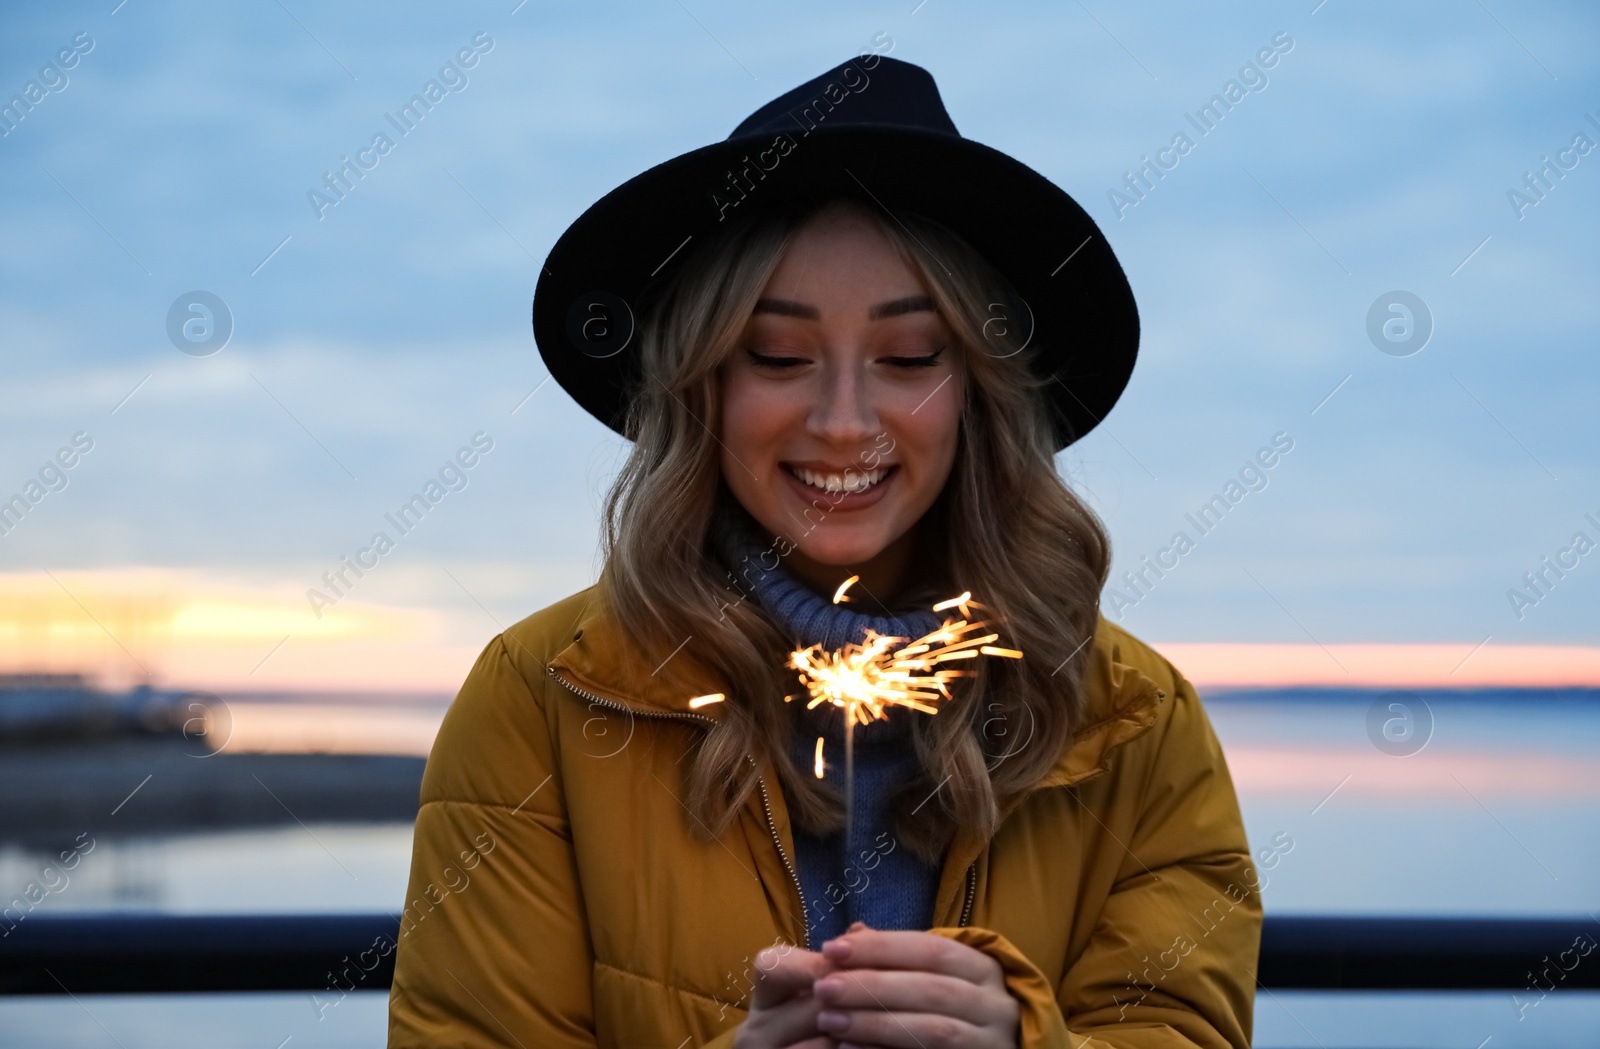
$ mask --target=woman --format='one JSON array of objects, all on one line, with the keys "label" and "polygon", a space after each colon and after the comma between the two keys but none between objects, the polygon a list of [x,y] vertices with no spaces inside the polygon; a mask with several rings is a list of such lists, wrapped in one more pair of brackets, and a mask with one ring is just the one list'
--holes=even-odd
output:
[{"label": "woman", "polygon": [[[556,244],[536,292],[534,327],[551,372],[582,405],[635,442],[606,506],[606,561],[598,584],[514,625],[486,646],[445,720],[426,769],[390,1009],[390,1046],[1006,1047],[1248,1045],[1261,907],[1227,766],[1192,687],[1168,662],[1097,613],[1110,553],[1101,524],[1055,475],[1053,453],[1097,423],[1128,381],[1138,322],[1122,270],[1080,207],[1026,166],[957,135],[925,70],[871,54],[827,73],[757,111],[728,140],[650,170],[600,201]],[[1020,658],[976,657],[933,714],[901,706],[846,737],[835,706],[808,707],[786,656],[813,644],[829,651],[872,635],[917,638],[963,610],[932,607],[959,593]],[[707,174],[748,160],[752,167],[718,184]]]}]

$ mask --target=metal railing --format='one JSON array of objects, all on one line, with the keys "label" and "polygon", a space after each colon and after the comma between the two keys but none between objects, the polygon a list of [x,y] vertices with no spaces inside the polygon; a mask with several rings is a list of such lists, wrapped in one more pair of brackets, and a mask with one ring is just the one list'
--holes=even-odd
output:
[{"label": "metal railing", "polygon": [[[183,916],[117,914],[80,916],[32,916],[0,932],[0,994],[170,993],[205,991],[337,991],[387,989],[392,979],[398,920],[388,915]],[[1575,945],[1600,943],[1600,925],[1590,918],[1425,918],[1268,915],[1264,925],[1258,976],[1261,986],[1274,990],[1518,990],[1527,988],[1600,989],[1600,951],[1592,956]]]}]

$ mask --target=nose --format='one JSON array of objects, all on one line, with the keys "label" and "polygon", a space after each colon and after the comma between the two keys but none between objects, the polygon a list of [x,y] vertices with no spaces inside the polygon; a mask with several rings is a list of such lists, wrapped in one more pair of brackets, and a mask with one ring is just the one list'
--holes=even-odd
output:
[{"label": "nose", "polygon": [[853,450],[882,430],[865,368],[855,362],[833,362],[824,367],[824,376],[808,419],[808,426],[814,435],[832,445]]}]

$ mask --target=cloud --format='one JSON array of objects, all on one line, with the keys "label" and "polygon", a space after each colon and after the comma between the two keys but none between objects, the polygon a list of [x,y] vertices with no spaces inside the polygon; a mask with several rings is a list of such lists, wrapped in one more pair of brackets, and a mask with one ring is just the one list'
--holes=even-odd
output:
[{"label": "cloud", "polygon": [[[87,428],[100,443],[85,467],[0,544],[0,564],[21,571],[156,565],[223,573],[250,570],[298,594],[362,543],[472,433],[493,433],[497,450],[362,589],[397,607],[437,608],[494,627],[443,569],[507,623],[593,578],[599,501],[626,447],[550,383],[513,416],[510,409],[545,377],[527,321],[537,269],[565,225],[607,191],[656,162],[724,136],[748,111],[888,33],[899,56],[932,69],[958,128],[1011,153],[1070,190],[1097,219],[1132,279],[1144,326],[1141,360],[1127,395],[1098,431],[1060,458],[1109,520],[1122,573],[1277,429],[1302,442],[1291,463],[1129,621],[1162,636],[1293,640],[1298,630],[1243,572],[1250,567],[1327,642],[1383,636],[1476,641],[1501,621],[1506,571],[1549,545],[1593,490],[1595,258],[1586,236],[1600,208],[1600,160],[1587,160],[1521,222],[1506,208],[1504,190],[1569,134],[1600,94],[1583,50],[1597,16],[1577,3],[1499,17],[1563,79],[1555,82],[1488,16],[1342,2],[1315,14],[1256,2],[1182,18],[1160,9],[1026,5],[973,20],[932,6],[867,22],[844,4],[793,11],[697,8],[634,4],[604,18],[582,9],[439,9],[397,20],[361,7],[300,12],[304,29],[273,4],[236,11],[141,2],[116,14],[21,12],[0,47],[11,84],[60,38],[86,26],[99,43],[62,92],[10,137],[0,267],[0,492],[18,487],[65,438]],[[1265,90],[1234,112],[1121,221],[1104,196],[1278,29],[1296,39]],[[319,222],[304,195],[480,29],[496,40],[470,79]],[[1367,341],[1364,317],[1377,295],[1399,287],[1424,298],[1438,327],[1423,353],[1392,359]],[[237,322],[233,341],[215,357],[189,358],[167,342],[165,313],[182,291],[219,294]],[[1526,642],[1572,640],[1585,631],[1586,585],[1576,581],[1525,624]]]}]

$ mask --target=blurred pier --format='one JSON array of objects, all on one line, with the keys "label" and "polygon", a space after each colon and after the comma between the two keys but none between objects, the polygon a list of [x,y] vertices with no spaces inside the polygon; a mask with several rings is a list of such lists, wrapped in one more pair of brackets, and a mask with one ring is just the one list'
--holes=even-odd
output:
[{"label": "blurred pier", "polygon": [[45,846],[83,830],[98,836],[311,822],[409,821],[415,818],[424,758],[416,755],[341,753],[230,753],[226,747],[232,731],[227,705],[215,696],[193,692],[161,692],[144,686],[119,695],[98,692],[75,675],[16,675],[0,679],[0,841]]}]

